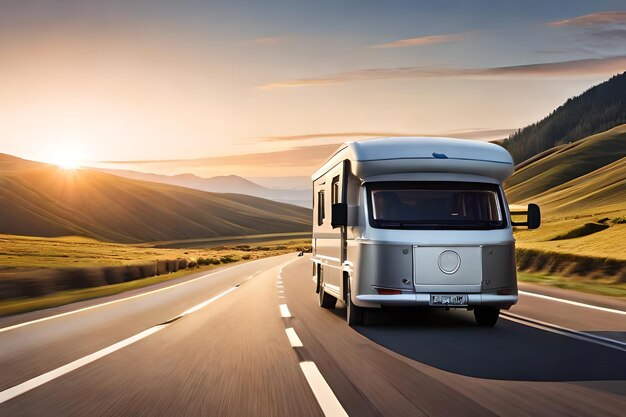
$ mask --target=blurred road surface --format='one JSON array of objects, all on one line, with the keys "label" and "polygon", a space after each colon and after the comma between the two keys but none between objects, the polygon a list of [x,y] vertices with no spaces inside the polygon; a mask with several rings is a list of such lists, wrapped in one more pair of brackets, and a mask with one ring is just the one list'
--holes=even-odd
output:
[{"label": "blurred road surface", "polygon": [[[519,304],[492,329],[476,327],[470,311],[404,311],[378,312],[367,317],[367,325],[350,328],[345,322],[345,308],[340,302],[334,311],[318,308],[309,258],[284,255],[191,276],[118,296],[84,302],[59,308],[0,319],[0,416],[201,416],[321,416],[325,415],[380,416],[623,416],[626,408],[626,344],[626,315],[614,312],[623,306],[619,301],[595,310],[575,302],[592,303],[593,297],[581,295],[572,304],[533,295],[538,288],[523,286]],[[546,290],[548,297],[562,296],[562,292]]]}]

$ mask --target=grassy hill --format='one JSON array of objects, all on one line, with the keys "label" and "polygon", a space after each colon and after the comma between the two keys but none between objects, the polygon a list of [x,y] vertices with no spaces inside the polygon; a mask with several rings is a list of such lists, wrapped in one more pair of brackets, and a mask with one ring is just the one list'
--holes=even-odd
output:
[{"label": "grassy hill", "polygon": [[515,174],[505,182],[509,202],[519,204],[533,202],[541,207],[543,218],[541,227],[535,231],[516,227],[515,234],[519,268],[523,270],[548,275],[531,278],[537,282],[573,288],[583,286],[585,291],[624,296],[626,292],[626,252],[624,248],[624,235],[626,231],[626,139],[626,125],[621,125],[602,133],[587,137],[576,142],[552,148],[518,165]]},{"label": "grassy hill", "polygon": [[65,170],[49,165],[0,154],[0,232],[5,234],[49,237],[72,235],[88,237],[103,241],[134,243],[138,242],[192,239],[225,236],[251,235],[266,233],[310,231],[311,213],[309,209],[243,195],[209,193],[176,186],[127,179],[92,170]]},{"label": "grassy hill", "polygon": [[539,194],[531,199],[549,212],[558,212],[567,213],[576,212],[580,214],[592,211],[597,212],[601,211],[607,213],[626,208],[626,156],[605,166]]},{"label": "grassy hill", "polygon": [[531,200],[542,205],[545,210],[561,210],[572,211],[591,207],[618,204],[623,201],[626,194],[626,125],[621,125],[602,133],[591,136],[576,142],[551,149],[519,165],[514,175],[505,182],[509,203],[517,203]]},{"label": "grassy hill", "polygon": [[544,151],[559,145],[574,142],[591,135],[605,131],[619,125],[626,123],[626,72],[615,76],[609,80],[591,88],[579,96],[570,99],[542,120],[526,127],[513,134],[501,144],[512,154],[515,163],[520,163]]}]

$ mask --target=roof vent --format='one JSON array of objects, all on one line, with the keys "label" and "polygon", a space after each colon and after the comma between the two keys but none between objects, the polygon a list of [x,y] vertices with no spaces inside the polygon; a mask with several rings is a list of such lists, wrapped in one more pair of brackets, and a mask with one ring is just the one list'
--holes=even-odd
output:
[{"label": "roof vent", "polygon": [[437,153],[433,152],[432,155],[434,158],[439,159],[448,159],[447,155],[446,155],[442,153]]}]

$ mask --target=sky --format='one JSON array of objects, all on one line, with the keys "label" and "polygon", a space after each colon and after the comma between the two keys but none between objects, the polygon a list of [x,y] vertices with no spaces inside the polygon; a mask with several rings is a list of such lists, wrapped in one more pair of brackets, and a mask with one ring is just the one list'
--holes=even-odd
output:
[{"label": "sky", "polygon": [[93,0],[0,0],[0,152],[47,162],[63,161],[167,174],[192,173],[202,176],[237,174],[248,177],[308,176],[341,142],[380,136],[417,135],[447,136],[481,140],[504,138],[512,131],[541,119],[570,97],[626,69],[626,1],[513,1],[301,0],[227,1]]}]

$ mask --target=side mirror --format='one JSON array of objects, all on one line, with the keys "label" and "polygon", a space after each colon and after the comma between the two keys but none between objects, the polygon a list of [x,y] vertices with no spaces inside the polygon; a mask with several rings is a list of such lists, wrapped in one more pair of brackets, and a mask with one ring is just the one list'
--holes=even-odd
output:
[{"label": "side mirror", "polygon": [[343,226],[347,226],[348,208],[347,203],[336,203],[331,205],[331,227],[335,228]]},{"label": "side mirror", "polygon": [[527,220],[527,225],[528,229],[536,229],[540,227],[541,221],[541,215],[539,206],[532,203],[528,205]]},{"label": "side mirror", "polygon": [[526,226],[530,229],[538,229],[541,223],[541,219],[540,208],[535,204],[528,204],[527,210],[523,210],[519,209],[515,210],[511,209],[511,215],[519,215],[526,214],[527,218],[526,222],[515,222],[511,221],[512,226]]}]

